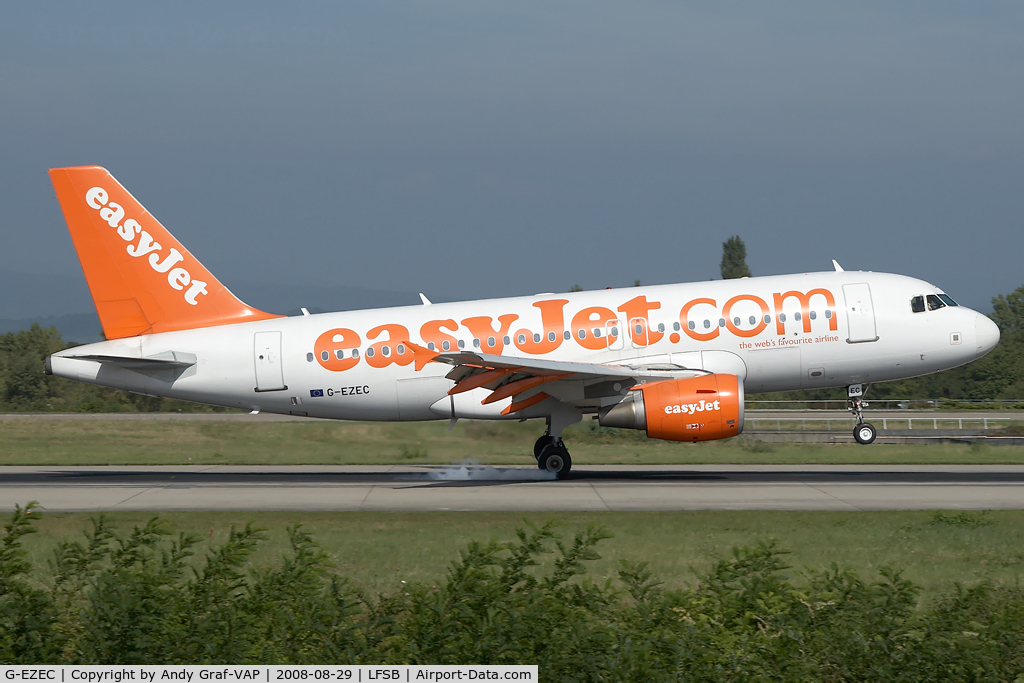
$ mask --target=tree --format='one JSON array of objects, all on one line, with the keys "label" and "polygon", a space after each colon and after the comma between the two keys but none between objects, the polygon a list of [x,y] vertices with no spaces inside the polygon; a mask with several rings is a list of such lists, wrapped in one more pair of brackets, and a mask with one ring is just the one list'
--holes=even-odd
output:
[{"label": "tree", "polygon": [[739,236],[732,236],[722,245],[723,251],[722,259],[720,265],[721,275],[723,279],[734,279],[744,277],[750,277],[751,273],[745,262],[746,253],[745,244]]},{"label": "tree", "polygon": [[1021,286],[1011,293],[1005,296],[1001,294],[992,299],[993,311],[991,317],[998,326],[1003,334],[1024,330],[1024,286]]}]

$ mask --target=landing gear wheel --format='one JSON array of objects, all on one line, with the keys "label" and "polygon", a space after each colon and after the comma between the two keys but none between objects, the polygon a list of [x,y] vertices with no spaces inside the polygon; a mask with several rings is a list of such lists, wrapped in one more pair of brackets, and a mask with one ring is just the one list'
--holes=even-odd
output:
[{"label": "landing gear wheel", "polygon": [[539,460],[540,454],[546,446],[556,443],[558,440],[549,434],[544,434],[536,442],[534,448],[534,457]]},{"label": "landing gear wheel", "polygon": [[872,443],[875,439],[877,435],[875,427],[868,423],[863,423],[856,426],[853,433],[855,440],[859,443],[865,445]]},{"label": "landing gear wheel", "polygon": [[563,479],[570,472],[572,463],[570,454],[567,449],[559,443],[549,445],[543,449],[538,460],[538,465],[539,469],[548,471],[554,473],[558,479]]}]

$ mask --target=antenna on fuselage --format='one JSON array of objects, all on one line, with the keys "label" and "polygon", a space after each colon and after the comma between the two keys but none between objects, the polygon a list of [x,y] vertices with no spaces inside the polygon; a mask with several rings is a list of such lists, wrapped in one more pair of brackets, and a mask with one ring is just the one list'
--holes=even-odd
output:
[{"label": "antenna on fuselage", "polygon": [[844,270],[840,265],[835,259],[832,259],[832,263],[834,267],[836,272],[844,272]]},{"label": "antenna on fuselage", "polygon": [[419,295],[423,305],[432,305],[432,302],[421,292]]}]

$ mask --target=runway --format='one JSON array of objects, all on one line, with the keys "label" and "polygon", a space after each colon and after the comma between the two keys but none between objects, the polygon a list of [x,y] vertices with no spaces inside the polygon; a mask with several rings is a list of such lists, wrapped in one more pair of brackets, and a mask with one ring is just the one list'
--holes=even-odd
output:
[{"label": "runway", "polygon": [[1024,466],[860,466],[856,465],[756,466],[578,466],[567,481],[548,480],[545,473],[529,467],[452,466],[381,466],[268,466],[0,467],[0,510],[37,499],[48,511],[294,510],[299,511],[463,510],[467,511],[740,510],[1024,509]]}]

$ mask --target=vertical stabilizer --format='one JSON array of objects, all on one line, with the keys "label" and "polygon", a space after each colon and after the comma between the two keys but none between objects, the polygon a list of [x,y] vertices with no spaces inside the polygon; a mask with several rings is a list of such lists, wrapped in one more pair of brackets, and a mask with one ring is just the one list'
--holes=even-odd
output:
[{"label": "vertical stabilizer", "polygon": [[68,226],[106,337],[112,339],[148,334],[268,319],[280,317],[251,308],[239,300],[203,266],[129,193],[104,168],[92,166],[51,169],[49,173]]}]

